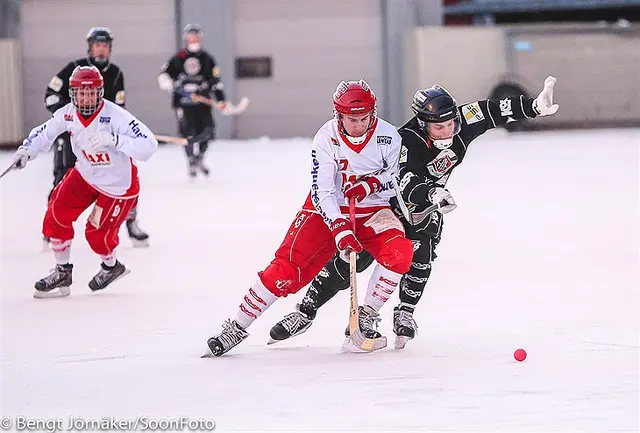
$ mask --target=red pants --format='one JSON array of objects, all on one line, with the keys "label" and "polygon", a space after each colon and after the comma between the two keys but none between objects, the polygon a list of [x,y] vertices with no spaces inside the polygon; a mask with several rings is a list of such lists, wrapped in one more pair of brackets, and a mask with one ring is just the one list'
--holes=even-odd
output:
[{"label": "red pants", "polygon": [[136,193],[131,196],[116,198],[110,197],[98,191],[84,180],[75,168],[71,168],[52,193],[43,222],[43,232],[44,236],[65,241],[73,239],[74,235],[73,224],[77,219],[90,205],[95,203],[94,208],[86,223],[85,234],[87,241],[94,252],[100,255],[106,255],[112,252],[119,244],[119,229],[131,210],[137,204],[138,178],[134,177],[134,184],[130,190]]},{"label": "red pants", "polygon": [[[284,296],[295,293],[308,284],[321,270],[337,250],[332,234],[320,215],[303,209],[297,214],[296,218],[288,230],[287,235],[275,254],[275,258],[265,270],[259,273],[259,277],[266,288],[277,296]],[[370,216],[356,219],[355,235],[366,250],[384,267],[392,271],[403,274],[409,271],[413,255],[413,243],[405,237],[402,225],[390,209],[383,209]]]}]

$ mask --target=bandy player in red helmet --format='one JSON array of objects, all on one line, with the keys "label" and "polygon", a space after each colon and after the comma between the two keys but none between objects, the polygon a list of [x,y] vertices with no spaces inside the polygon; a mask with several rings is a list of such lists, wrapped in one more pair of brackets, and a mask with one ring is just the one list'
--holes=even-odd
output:
[{"label": "bandy player in red helmet", "polygon": [[89,206],[94,205],[86,224],[85,234],[90,247],[102,259],[101,268],[88,284],[92,292],[103,289],[130,271],[116,258],[115,249],[119,243],[118,231],[132,208],[136,206],[139,189],[138,170],[133,160],[147,161],[155,152],[158,146],[155,137],[145,125],[126,110],[103,98],[104,92],[103,78],[96,66],[79,66],[73,72],[69,80],[69,90],[71,102],[57,110],[47,122],[33,129],[13,157],[17,168],[21,169],[40,152],[48,151],[56,137],[66,131],[70,133],[72,149],[78,160],[53,191],[43,222],[43,235],[50,238],[57,265],[49,275],[36,282],[34,297],[41,298],[66,296],[70,294],[73,266],[70,262],[70,250],[74,234],[73,223]]},{"label": "bandy player in red helmet", "polygon": [[[364,306],[359,306],[359,328],[365,338],[380,339],[386,341],[375,328],[379,320],[378,311],[398,286],[402,275],[410,269],[413,253],[412,242],[405,237],[403,226],[392,211],[389,202],[394,195],[394,178],[397,174],[401,147],[401,139],[394,126],[376,116],[376,96],[364,80],[340,83],[333,97],[335,117],[324,124],[318,131],[313,140],[311,155],[311,178],[310,193],[288,230],[284,240],[276,252],[274,260],[262,271],[258,273],[258,278],[243,298],[235,317],[224,322],[222,332],[208,340],[209,355],[220,356],[236,346],[248,336],[246,329],[277,299],[297,292],[311,281],[337,250],[345,253],[349,251],[362,252],[365,248],[378,262],[368,285]],[[356,227],[351,226],[347,202],[350,198],[356,201]]]}]

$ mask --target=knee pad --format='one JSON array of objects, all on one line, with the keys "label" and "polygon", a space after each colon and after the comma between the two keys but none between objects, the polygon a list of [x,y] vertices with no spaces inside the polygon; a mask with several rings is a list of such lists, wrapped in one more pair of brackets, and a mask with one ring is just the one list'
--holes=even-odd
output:
[{"label": "knee pad", "polygon": [[300,285],[298,269],[290,262],[281,258],[277,257],[266,267],[266,269],[258,273],[259,278],[263,284],[270,292],[279,297],[285,297],[290,294],[295,293],[301,289]]},{"label": "knee pad", "polygon": [[384,250],[380,253],[379,262],[382,266],[391,271],[401,274],[407,273],[410,269],[413,257],[413,244],[409,239],[402,237],[396,237],[388,242],[385,246]]}]

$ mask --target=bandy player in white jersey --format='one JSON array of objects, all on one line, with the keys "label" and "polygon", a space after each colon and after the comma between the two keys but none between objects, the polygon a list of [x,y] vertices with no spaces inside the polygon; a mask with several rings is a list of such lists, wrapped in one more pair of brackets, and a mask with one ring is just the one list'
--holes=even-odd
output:
[{"label": "bandy player in white jersey", "polygon": [[[207,340],[210,353],[219,357],[248,337],[246,329],[277,299],[297,292],[312,280],[337,250],[341,252],[368,250],[378,263],[369,283],[364,306],[359,306],[360,330],[366,338],[381,338],[374,326],[378,320],[378,311],[398,286],[402,275],[410,269],[413,253],[412,242],[405,237],[403,227],[392,211],[389,202],[394,193],[393,182],[398,170],[401,139],[394,126],[376,116],[376,96],[363,79],[357,82],[341,82],[333,96],[335,118],[326,122],[314,136],[311,154],[311,191],[301,211],[297,214],[273,260],[264,270],[258,273],[258,278],[243,298],[234,319],[228,319],[223,325],[223,332]],[[355,228],[350,225],[348,199],[356,199]]]},{"label": "bandy player in white jersey", "polygon": [[33,130],[14,155],[15,168],[24,168],[28,160],[35,158],[38,153],[48,151],[57,136],[66,131],[70,133],[72,149],[77,158],[76,164],[56,187],[52,193],[43,222],[43,235],[50,238],[57,265],[50,275],[36,282],[34,297],[39,298],[66,296],[70,294],[73,266],[70,262],[70,249],[74,233],[73,224],[88,207],[95,204],[86,224],[85,235],[92,250],[102,258],[100,270],[89,283],[90,289],[94,291],[103,289],[116,280],[130,272],[116,258],[115,249],[119,243],[118,231],[138,200],[139,187],[138,172],[134,160],[146,161],[155,153],[158,144],[154,136],[144,124],[123,108],[103,98],[104,92],[103,77],[95,66],[78,66],[69,79],[70,103],[58,109],[48,121]]}]

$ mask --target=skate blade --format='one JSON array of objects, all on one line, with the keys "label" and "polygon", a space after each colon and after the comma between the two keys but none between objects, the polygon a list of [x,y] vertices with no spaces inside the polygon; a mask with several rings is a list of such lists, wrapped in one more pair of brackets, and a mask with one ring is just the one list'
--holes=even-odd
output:
[{"label": "skate blade", "polygon": [[396,336],[395,342],[394,344],[394,348],[398,350],[404,349],[404,348],[409,340],[411,340],[411,338],[406,336]]},{"label": "skate blade", "polygon": [[147,240],[139,240],[132,238],[130,238],[132,245],[135,248],[148,248],[149,246],[148,238]]},{"label": "skate blade", "polygon": [[39,299],[43,299],[58,298],[65,297],[70,295],[70,287],[70,286],[57,288],[47,292],[43,291],[35,290],[32,298]]},{"label": "skate blade", "polygon": [[375,339],[367,338],[359,331],[357,331],[351,336],[345,338],[342,348],[343,352],[358,353],[368,353],[385,348],[387,345],[387,338],[383,336]]}]

